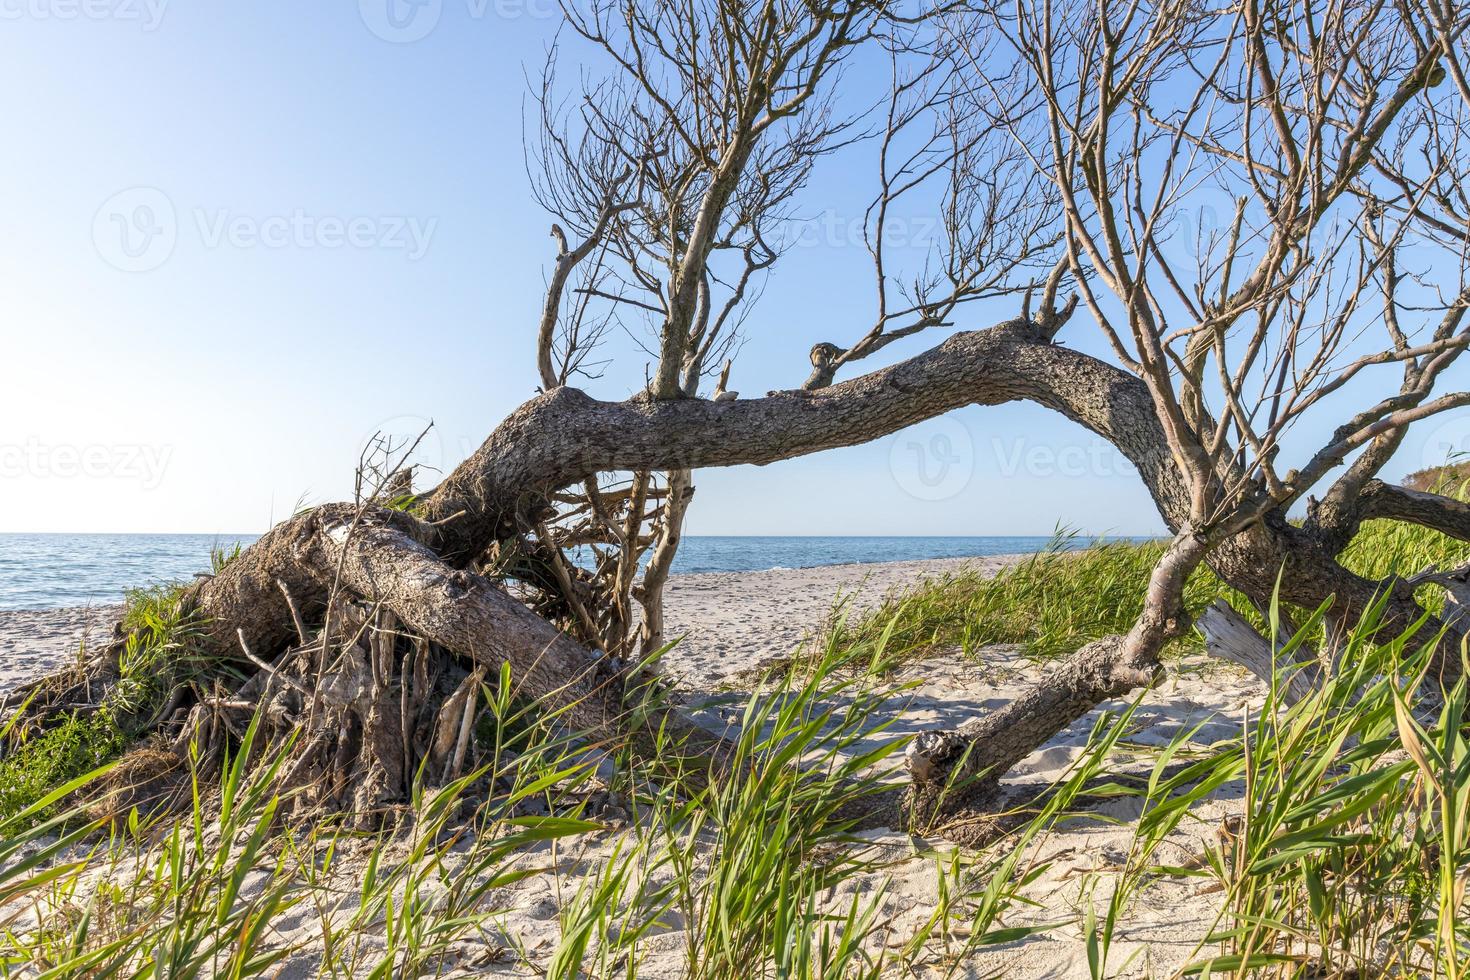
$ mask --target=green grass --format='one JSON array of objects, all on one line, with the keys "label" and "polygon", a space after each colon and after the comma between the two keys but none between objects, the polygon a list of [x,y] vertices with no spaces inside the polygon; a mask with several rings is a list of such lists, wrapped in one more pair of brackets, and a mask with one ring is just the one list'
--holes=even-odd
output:
[{"label": "green grass", "polygon": [[[1410,645],[1415,628],[1393,636],[1380,630],[1381,607],[1369,610],[1350,638],[1341,672],[1303,702],[1288,708],[1273,690],[1242,736],[1151,789],[1139,833],[1149,832],[1151,823],[1180,821],[1177,800],[1191,798],[1200,782],[1243,782],[1242,814],[1231,833],[1222,834],[1195,875],[1215,880],[1225,895],[1218,918],[1197,949],[1189,973],[1264,976],[1402,976],[1459,978],[1470,968],[1470,920],[1465,917],[1465,887],[1470,878],[1470,743],[1466,742],[1467,690],[1464,678],[1445,693],[1438,712],[1411,709],[1436,644]],[[1306,642],[1312,630],[1304,626],[1293,642]]]},{"label": "green grass", "polygon": [[[684,975],[693,978],[758,977],[879,977],[885,961],[867,946],[876,925],[880,895],[855,895],[833,913],[823,897],[878,868],[872,856],[847,844],[845,808],[878,789],[900,743],[892,739],[867,749],[858,743],[883,729],[874,714],[881,700],[844,673],[845,657],[835,650],[807,674],[783,673],[746,703],[731,768],[743,777],[707,782],[693,771],[645,769],[628,786],[635,828],[613,860],[584,882],[562,915],[563,939],[547,973],[554,980],[622,974],[617,964],[636,964],[648,939],[676,920],[683,923]],[[658,757],[678,758],[677,747],[669,744]]]},{"label": "green grass", "polygon": [[[870,644],[891,630],[886,647],[894,661],[921,657],[936,650],[957,648],[968,656],[984,646],[1014,644],[1031,659],[1043,660],[1069,654],[1088,642],[1110,634],[1126,633],[1141,611],[1149,574],[1163,551],[1164,543],[1105,542],[1082,550],[1064,550],[1065,539],[1059,538],[1052,547],[990,577],[970,570],[953,573],[886,598],[877,608],[834,628],[843,643]],[[1347,568],[1371,578],[1413,574],[1431,566],[1450,568],[1470,561],[1470,545],[1425,528],[1391,521],[1368,521],[1341,558]],[[1219,597],[1263,626],[1258,612],[1205,567],[1191,577],[1185,596],[1186,608],[1195,615]],[[1444,602],[1443,590],[1426,585],[1419,596],[1430,610],[1438,613]],[[1197,635],[1174,642],[1171,654],[1201,645]],[[1464,486],[1447,488],[1463,496]],[[1310,611],[1291,610],[1301,619]]]},{"label": "green grass", "polygon": [[[1391,575],[1408,576],[1433,566],[1442,569],[1450,569],[1470,561],[1470,542],[1459,541],[1425,528],[1393,521],[1370,521],[1365,523],[1358,536],[1340,558],[1346,567],[1369,578],[1383,578]],[[1436,586],[1427,586],[1420,589],[1419,598],[1433,612],[1438,612],[1443,608],[1444,592]]]},{"label": "green grass", "polygon": [[[870,668],[886,651],[828,642],[809,669],[776,674],[743,705],[735,778],[709,782],[680,763],[676,745],[644,761],[621,755],[608,790],[624,802],[628,824],[611,826],[585,807],[596,778],[577,734],[514,700],[508,674],[486,690],[480,770],[436,791],[419,787],[410,828],[396,836],[360,836],[334,823],[290,819],[291,800],[269,789],[289,747],[257,745],[254,723],[213,784],[194,783],[188,813],[150,824],[135,812],[73,860],[62,853],[96,831],[76,813],[59,813],[67,786],[0,822],[0,973],[158,977],[269,976],[303,953],[273,930],[279,921],[309,922],[310,974],[333,978],[443,975],[502,931],[506,889],[555,865],[563,893],[550,947],[512,944],[498,955],[512,965],[558,980],[635,977],[676,928],[684,975],[715,980],[974,976],[977,954],[1000,954],[1038,933],[1083,942],[1095,978],[1137,968],[1116,950],[1133,898],[1159,878],[1191,878],[1220,892],[1219,917],[1190,954],[1185,976],[1463,976],[1470,960],[1464,888],[1470,872],[1470,760],[1465,683],[1448,692],[1439,714],[1416,718],[1404,700],[1426,664],[1427,650],[1379,633],[1372,610],[1351,641],[1348,672],[1293,708],[1270,695],[1237,737],[1203,750],[1184,729],[1164,748],[1128,747],[1143,780],[1100,782],[1134,723],[1134,707],[1099,715],[1073,767],[1004,842],[986,851],[880,847],[848,836],[847,807],[872,791],[902,745],[883,741]],[[1088,874],[1077,909],[1048,902],[1046,844],[1085,799],[1136,797],[1134,836],[1120,867]],[[1237,827],[1188,867],[1163,843],[1201,840],[1189,826],[1195,805],[1232,785],[1242,790]],[[894,933],[886,883],[890,863],[910,859],[931,866],[937,897],[918,924]],[[595,860],[577,857],[598,840],[613,842]]]},{"label": "green grass", "polygon": [[[539,848],[577,847],[612,830],[584,811],[594,775],[580,736],[513,699],[509,673],[483,692],[488,718],[480,769],[440,789],[420,785],[413,801],[415,818],[405,835],[350,834],[334,823],[283,819],[292,801],[269,791],[290,747],[257,745],[255,722],[213,786],[195,780],[189,812],[150,825],[135,811],[84,859],[48,870],[32,867],[9,887],[4,855],[38,845],[55,826],[0,821],[0,922],[0,971],[65,976],[203,977],[269,975],[302,950],[282,941],[271,926],[286,915],[311,922],[312,974],[327,977],[435,976],[446,972],[467,947],[484,952],[486,933],[496,934],[506,888],[547,869]],[[675,744],[647,760],[622,759],[612,789],[626,801],[633,820],[610,857],[576,875],[576,892],[563,905],[553,950],[506,949],[505,953],[552,977],[633,976],[649,942],[679,916],[685,924],[689,975],[707,977],[878,978],[885,956],[868,942],[876,926],[876,898],[853,897],[835,917],[825,903],[826,892],[878,867],[870,857],[846,851],[844,805],[871,791],[895,744],[859,751],[857,741],[872,734],[874,698],[831,665],[801,677],[790,675],[748,703],[735,764],[751,778],[710,783],[696,767],[682,769]],[[545,815],[523,815],[535,803]]]},{"label": "green grass", "polygon": [[[1163,543],[1110,542],[1077,551],[1066,551],[1060,539],[1053,547],[989,577],[977,571],[962,571],[925,582],[912,590],[888,597],[878,608],[839,627],[843,642],[868,643],[890,629],[886,650],[895,660],[920,656],[935,649],[958,648],[968,655],[985,646],[1015,643],[1029,658],[1042,659],[1071,653],[1089,641],[1111,633],[1126,632],[1142,610],[1144,590],[1151,569],[1163,552]],[[1227,591],[1212,575],[1204,574],[1191,579],[1186,600],[1191,608],[1200,608]]]},{"label": "green grass", "polygon": [[[600,778],[582,736],[516,698],[508,671],[485,688],[476,771],[444,788],[416,787],[410,825],[395,836],[361,836],[332,821],[300,821],[270,786],[290,747],[257,745],[254,724],[213,783],[194,780],[186,813],[152,822],[133,811],[105,833],[67,806],[68,795],[123,746],[118,708],[72,718],[0,762],[0,975],[161,977],[268,976],[305,954],[311,975],[334,978],[445,975],[500,936],[507,964],[557,980],[635,978],[676,929],[684,976],[721,980],[965,977],[1034,935],[1081,943],[1094,978],[1138,971],[1121,950],[1131,906],[1142,891],[1165,879],[1216,890],[1219,916],[1201,932],[1180,976],[1470,976],[1470,742],[1470,696],[1462,680],[1433,712],[1410,704],[1429,651],[1383,631],[1373,609],[1350,637],[1345,673],[1293,707],[1269,690],[1228,739],[1205,747],[1186,728],[1164,747],[1127,743],[1138,705],[1099,714],[1074,765],[997,847],[970,852],[914,840],[897,849],[850,837],[847,813],[892,769],[903,742],[884,739],[877,667],[932,647],[1017,643],[1035,657],[1053,656],[1131,623],[1159,545],[1112,543],[1075,554],[1044,553],[989,581],[963,574],[931,585],[834,634],[798,668],[771,674],[741,705],[735,777],[709,781],[670,744],[645,759],[620,752]],[[1058,904],[1045,846],[1087,801],[1131,797],[1137,817],[1121,865],[1087,873],[1076,906]],[[127,617],[140,636],[123,660],[145,703],[190,674],[195,629],[174,588],[132,595]],[[1366,528],[1347,559],[1359,570],[1380,574],[1463,560],[1466,547],[1426,532],[1377,523]],[[555,867],[560,898],[548,945],[518,944],[501,922],[516,884]],[[887,882],[894,862],[919,860],[932,870],[934,904],[896,933]],[[1224,794],[1238,815],[1227,834],[1194,825],[1199,804]],[[285,920],[309,922],[310,955],[273,930]],[[1198,607],[1224,591],[1206,574],[1190,584],[1189,603]],[[627,820],[611,823],[588,802],[614,798]],[[1312,643],[1321,612],[1304,618],[1296,643]],[[1110,768],[1126,754],[1134,779],[1107,781]],[[1177,845],[1200,848],[1199,860],[1185,862]]]},{"label": "green grass", "polygon": [[196,640],[200,626],[198,618],[183,607],[183,586],[170,585],[128,591],[122,623],[130,635],[119,659],[120,678],[102,705],[87,713],[74,713],[45,731],[10,731],[13,748],[0,763],[0,820],[8,819],[30,807],[54,788],[118,757],[137,735],[151,726],[152,713],[164,704],[175,686],[185,682],[201,668]]}]

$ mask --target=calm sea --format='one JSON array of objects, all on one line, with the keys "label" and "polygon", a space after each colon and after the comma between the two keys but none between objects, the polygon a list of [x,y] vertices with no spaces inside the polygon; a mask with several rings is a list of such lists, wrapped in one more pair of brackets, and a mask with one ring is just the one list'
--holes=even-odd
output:
[{"label": "calm sea", "polygon": [[[257,536],[57,534],[0,534],[0,610],[45,608],[119,602],[126,588],[188,578],[209,568],[211,549],[251,543]],[[958,537],[807,537],[685,536],[674,569],[676,573],[748,571],[841,564],[1022,553],[1043,549],[1054,539],[1044,536]],[[1068,543],[1085,546],[1089,539],[1075,538]]]}]

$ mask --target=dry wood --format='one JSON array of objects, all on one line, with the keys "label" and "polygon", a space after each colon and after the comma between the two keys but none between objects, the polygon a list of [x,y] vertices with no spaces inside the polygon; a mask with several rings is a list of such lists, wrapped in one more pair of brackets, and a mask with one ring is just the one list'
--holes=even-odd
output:
[{"label": "dry wood", "polygon": [[1270,643],[1243,617],[1222,600],[1217,600],[1199,618],[1197,624],[1206,641],[1206,650],[1212,655],[1244,667],[1267,685],[1280,684],[1280,698],[1286,705],[1293,705],[1312,694],[1322,684],[1321,667],[1313,651],[1302,648],[1287,652],[1285,642]]},{"label": "dry wood", "polygon": [[[361,462],[354,503],[320,506],[283,522],[185,597],[222,669],[155,721],[219,759],[245,704],[261,704],[275,735],[302,730],[284,780],[308,804],[386,819],[407,797],[420,762],[445,779],[470,765],[478,683],[507,664],[520,691],[598,742],[626,739],[651,752],[650,725],[667,725],[718,767],[727,746],[645,695],[655,680],[628,667],[663,642],[662,598],[700,468],[770,463],[874,440],[959,408],[1027,402],[1081,425],[1132,463],[1174,539],[1151,577],[1143,613],[1128,634],[1088,643],[1024,697],[955,731],[920,737],[907,755],[914,788],[904,810],[886,799],[867,818],[941,826],[968,840],[1004,772],[1067,723],[1155,677],[1161,645],[1187,628],[1182,583],[1201,562],[1256,604],[1315,609],[1332,599],[1329,656],[1358,614],[1386,594],[1385,628],[1445,629],[1440,677],[1458,672],[1470,590],[1464,569],[1373,581],[1339,562],[1366,519],[1403,520],[1470,541],[1470,505],[1378,479],[1413,425],[1470,404],[1470,393],[1438,390],[1470,343],[1470,293],[1460,260],[1470,236],[1463,52],[1470,11],[1311,3],[1293,12],[1313,29],[1309,46],[1251,3],[1211,8],[1170,0],[1144,18],[1094,6],[942,7],[944,25],[879,4],[825,0],[778,6],[748,23],[716,5],[597,0],[563,8],[570,35],[595,53],[569,101],[557,80],[555,50],[537,92],[531,158],[536,197],[552,216],[556,249],[535,337],[540,393],[510,414],[436,489],[412,499],[411,444]],[[874,266],[874,310],[843,343],[817,342],[803,387],[746,399],[727,389],[743,323],[784,246],[781,229],[819,160],[864,132],[876,137],[877,192],[859,224]],[[73,673],[36,685],[17,736],[102,704],[119,678],[122,635]],[[652,329],[645,389],[622,401],[601,401],[571,385],[600,375],[599,346],[627,316]],[[891,97],[870,117],[843,116],[835,83],[848,56],[879,45],[893,62]],[[1221,608],[1202,619],[1211,649],[1267,677],[1282,670],[1281,651]],[[899,212],[925,196],[942,200],[934,253],[905,274],[888,237]],[[840,378],[867,357],[971,319],[980,300],[1009,305],[997,325],[967,330],[868,375]],[[1219,227],[1183,248],[1175,219],[1207,202],[1203,187],[1234,197]],[[1288,467],[1285,452],[1309,418],[1329,432]],[[1426,616],[1414,590],[1432,582],[1451,596],[1444,617]],[[1086,320],[1099,334],[1096,356],[1065,345]],[[1291,698],[1315,683],[1310,664],[1288,675]]]}]

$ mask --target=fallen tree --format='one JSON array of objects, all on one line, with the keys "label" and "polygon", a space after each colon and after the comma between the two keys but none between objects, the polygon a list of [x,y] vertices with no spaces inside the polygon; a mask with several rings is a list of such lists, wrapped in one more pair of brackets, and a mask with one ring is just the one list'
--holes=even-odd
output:
[{"label": "fallen tree", "polygon": [[[1470,393],[1438,391],[1470,341],[1459,253],[1470,240],[1462,134],[1470,93],[1461,65],[1465,16],[1447,11],[1165,4],[1149,11],[1107,4],[1041,14],[1025,6],[907,10],[880,1],[672,8],[633,0],[565,10],[570,33],[608,61],[610,74],[560,102],[553,54],[540,89],[532,162],[557,245],[536,346],[541,391],[503,421],[477,451],[423,496],[404,495],[401,465],[385,464],[352,503],[318,507],[287,520],[182,597],[216,675],[173,688],[138,728],[165,735],[176,753],[215,758],[245,712],[263,709],[276,736],[299,733],[285,784],[310,787],[311,805],[374,817],[407,800],[416,772],[444,781],[464,771],[481,684],[507,663],[518,687],[591,741],[654,750],[653,732],[674,733],[720,777],[724,742],[667,707],[644,660],[664,644],[661,596],[699,469],[773,462],[870,441],[956,409],[1024,401],[1061,414],[1117,448],[1136,468],[1174,539],[1151,577],[1145,611],[1129,633],[1088,643],[1025,696],[958,729],[919,736],[906,756],[913,786],[859,816],[978,840],[973,817],[993,804],[999,779],[1029,752],[1099,704],[1152,682],[1164,644],[1192,628],[1183,585],[1202,563],[1256,604],[1311,611],[1330,603],[1321,670],[1357,615],[1387,593],[1385,622],[1443,638],[1442,675],[1457,671],[1465,624],[1430,598],[1462,594],[1465,570],[1434,570],[1378,582],[1352,573],[1338,560],[1365,520],[1404,520],[1470,541],[1470,507],[1378,479],[1414,423],[1469,404]],[[749,398],[728,390],[738,331],[782,249],[781,229],[821,156],[851,147],[869,121],[880,173],[865,225],[877,283],[875,319],[850,346],[817,342],[802,386]],[[15,739],[106,700],[122,678],[127,635],[82,669],[32,686]],[[604,402],[575,387],[610,326],[640,321],[652,331],[650,380],[633,398]],[[920,202],[940,213],[945,239],[933,260],[902,286],[884,232],[893,208]],[[877,55],[892,68],[886,109],[844,118],[835,83],[841,65]],[[846,369],[890,346],[999,304],[1007,315],[867,374],[839,381]],[[1234,213],[1184,253],[1174,223],[1208,183],[1229,193]],[[1266,671],[1276,649],[1241,620],[1217,618],[1211,650]],[[1084,319],[1098,327],[1105,353],[1063,346]],[[1385,398],[1372,392],[1376,370],[1398,370],[1397,390]],[[1312,450],[1310,417],[1337,422]],[[1399,271],[1408,253],[1437,257],[1424,268]],[[1288,441],[1301,463],[1282,470]]]}]

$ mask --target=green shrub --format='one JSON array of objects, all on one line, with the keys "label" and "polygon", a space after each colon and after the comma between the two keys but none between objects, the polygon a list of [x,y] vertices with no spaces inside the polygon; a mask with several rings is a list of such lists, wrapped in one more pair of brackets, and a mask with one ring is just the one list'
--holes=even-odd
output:
[{"label": "green shrub", "polygon": [[[118,757],[149,723],[177,685],[185,682],[200,669],[199,631],[200,618],[183,604],[185,586],[175,584],[128,591],[121,623],[129,636],[119,660],[119,678],[101,707],[87,714],[72,713],[58,725],[24,739],[7,757],[0,761],[0,822],[22,812],[56,788]],[[38,814],[37,819],[51,816],[55,807]]]},{"label": "green shrub", "polygon": [[[0,763],[0,822],[9,821],[60,786],[111,761],[124,749],[127,739],[117,726],[110,711],[104,708],[89,715],[71,715],[59,726],[29,739]],[[37,821],[49,816],[49,811],[33,815]]]}]

